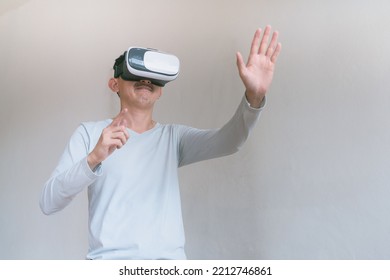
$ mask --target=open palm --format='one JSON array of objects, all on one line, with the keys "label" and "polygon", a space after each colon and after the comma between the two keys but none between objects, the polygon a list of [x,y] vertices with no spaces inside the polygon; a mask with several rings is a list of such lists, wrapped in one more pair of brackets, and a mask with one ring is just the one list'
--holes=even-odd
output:
[{"label": "open palm", "polygon": [[271,27],[267,26],[264,31],[263,37],[261,39],[261,29],[258,29],[255,34],[252,42],[250,52],[247,63],[244,63],[241,53],[237,52],[237,64],[240,76],[246,89],[246,95],[251,105],[259,106],[270,86],[272,82],[276,61],[281,49],[281,44],[277,42],[278,36],[278,32],[274,32],[272,35],[271,42],[268,43],[271,31]]}]

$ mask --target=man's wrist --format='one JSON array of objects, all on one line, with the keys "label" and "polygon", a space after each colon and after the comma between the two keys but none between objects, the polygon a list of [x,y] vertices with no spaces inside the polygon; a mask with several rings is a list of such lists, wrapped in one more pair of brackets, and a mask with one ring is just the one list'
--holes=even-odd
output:
[{"label": "man's wrist", "polygon": [[94,172],[101,163],[102,162],[98,160],[94,157],[93,153],[90,153],[87,157],[87,162],[91,170]]},{"label": "man's wrist", "polygon": [[264,100],[265,96],[265,94],[263,95],[258,95],[252,94],[247,91],[246,90],[245,95],[246,99],[249,104],[250,107],[258,109],[260,108]]}]

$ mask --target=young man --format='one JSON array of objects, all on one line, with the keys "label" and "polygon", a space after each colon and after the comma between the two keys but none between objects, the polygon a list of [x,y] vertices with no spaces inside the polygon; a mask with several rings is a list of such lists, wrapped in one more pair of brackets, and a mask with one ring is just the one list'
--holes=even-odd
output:
[{"label": "young man", "polygon": [[[181,125],[164,125],[153,120],[153,107],[162,94],[162,87],[152,84],[150,80],[128,81],[119,76],[109,79],[109,88],[120,96],[121,112],[113,119],[81,124],[74,133],[55,170],[45,185],[40,202],[42,211],[46,214],[51,214],[65,208],[82,189],[88,188],[89,208],[89,246],[88,259],[185,259],[184,245],[185,241],[182,221],[178,177],[178,167],[199,161],[218,157],[234,153],[242,146],[257,121],[265,102],[265,95],[272,81],[276,61],[281,49],[281,44],[277,42],[278,33],[274,32],[270,41],[271,29],[268,25],[264,31],[257,30],[253,39],[247,64],[244,63],[241,54],[237,52],[237,65],[239,74],[246,89],[244,97],[232,119],[220,129],[201,130]],[[122,63],[121,59],[117,59],[115,67]]]}]

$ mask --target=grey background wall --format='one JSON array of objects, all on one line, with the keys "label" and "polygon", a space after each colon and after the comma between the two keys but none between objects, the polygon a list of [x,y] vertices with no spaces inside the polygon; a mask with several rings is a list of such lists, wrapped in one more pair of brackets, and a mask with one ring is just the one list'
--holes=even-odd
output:
[{"label": "grey background wall", "polygon": [[268,95],[268,104],[260,123],[241,152],[230,157],[199,163],[180,170],[183,209],[186,231],[188,257],[194,259],[390,259],[390,122],[390,78],[390,36],[389,1],[333,1],[299,0],[295,1],[235,0],[194,1],[180,0],[153,1],[95,0],[32,0],[28,1],[2,0],[0,4],[0,259],[83,259],[87,249],[87,200],[85,191],[64,211],[48,217],[41,214],[38,204],[41,189],[57,162],[72,132],[81,121],[97,120],[115,115],[118,110],[118,99],[106,86],[114,59],[130,45],[150,46],[177,54],[182,61],[182,71],[177,81],[166,86],[155,112],[156,119],[163,123],[176,122],[203,128],[221,126],[232,115],[244,91],[235,67],[235,51],[241,51],[246,57],[255,28],[270,24],[280,32],[283,50],[279,59],[274,83]]}]

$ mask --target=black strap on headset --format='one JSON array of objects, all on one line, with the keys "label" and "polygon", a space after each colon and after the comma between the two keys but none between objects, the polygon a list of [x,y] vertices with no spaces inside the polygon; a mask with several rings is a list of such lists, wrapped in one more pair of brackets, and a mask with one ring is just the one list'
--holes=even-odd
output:
[{"label": "black strap on headset", "polygon": [[126,53],[125,51],[121,56],[116,59],[113,67],[114,71],[114,77],[117,78],[123,73],[123,64],[125,59]]}]

